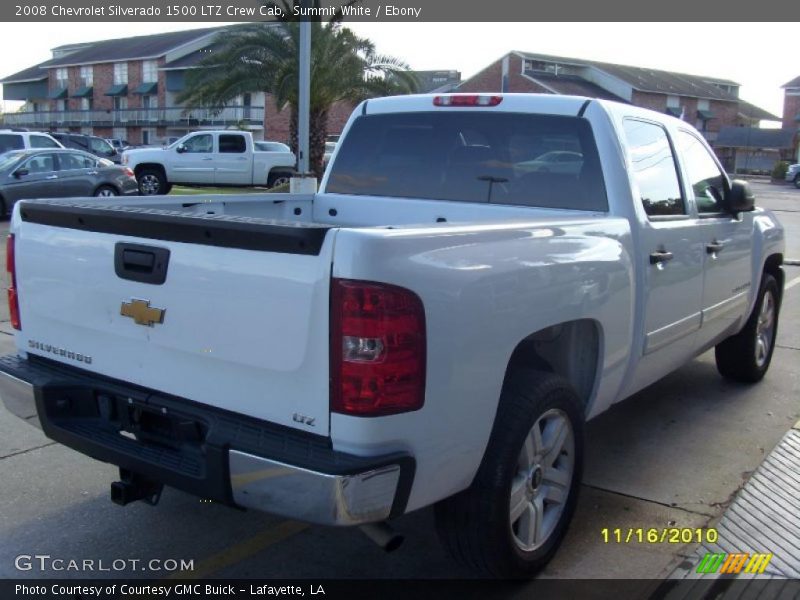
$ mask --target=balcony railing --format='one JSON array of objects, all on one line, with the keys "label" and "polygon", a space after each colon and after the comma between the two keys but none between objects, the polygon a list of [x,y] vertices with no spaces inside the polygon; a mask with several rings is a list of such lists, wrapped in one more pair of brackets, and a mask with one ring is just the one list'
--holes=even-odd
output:
[{"label": "balcony railing", "polygon": [[109,126],[113,127],[136,126],[153,127],[158,126],[192,128],[232,126],[241,123],[263,125],[264,117],[264,107],[252,106],[228,106],[219,108],[197,107],[177,107],[97,110],[79,110],[7,113],[3,115],[4,126],[49,129],[71,127]]}]

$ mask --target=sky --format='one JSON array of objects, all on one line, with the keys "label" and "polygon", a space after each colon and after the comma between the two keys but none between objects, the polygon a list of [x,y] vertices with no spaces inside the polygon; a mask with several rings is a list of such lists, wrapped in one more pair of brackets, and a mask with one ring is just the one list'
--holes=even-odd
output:
[{"label": "sky", "polygon": [[[465,80],[509,51],[515,50],[595,60],[734,80],[741,84],[740,97],[779,116],[782,112],[782,85],[800,75],[800,66],[794,58],[797,54],[797,25],[793,23],[368,23],[347,23],[358,34],[373,41],[378,52],[400,58],[417,70],[459,70]],[[51,58],[50,48],[64,44],[221,25],[224,23],[97,23],[0,23],[0,78]],[[15,110],[19,103],[7,103],[4,110]]]}]

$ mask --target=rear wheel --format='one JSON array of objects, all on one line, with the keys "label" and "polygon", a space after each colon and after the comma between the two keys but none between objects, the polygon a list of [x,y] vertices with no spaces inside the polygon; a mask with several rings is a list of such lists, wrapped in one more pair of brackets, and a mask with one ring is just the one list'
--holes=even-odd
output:
[{"label": "rear wheel", "polygon": [[771,274],[763,274],[758,296],[752,312],[744,328],[737,334],[728,338],[715,347],[715,357],[718,370],[724,377],[744,383],[754,383],[763,378],[769,367],[774,349],[777,332],[780,296],[776,280]]},{"label": "rear wheel", "polygon": [[161,170],[155,169],[144,169],[138,174],[137,179],[139,187],[139,191],[141,195],[157,195],[166,194],[168,190],[166,178]]},{"label": "rear wheel", "polygon": [[113,197],[119,195],[116,189],[111,186],[105,185],[101,186],[95,191],[94,196],[99,197]]},{"label": "rear wheel", "polygon": [[278,172],[276,173],[272,173],[268,176],[267,185],[270,188],[283,185],[288,185],[290,182],[293,173],[285,172]]},{"label": "rear wheel", "polygon": [[583,455],[583,417],[580,399],[566,380],[550,373],[524,370],[511,375],[504,386],[492,434],[483,460],[474,481],[468,489],[437,504],[435,508],[437,531],[444,545],[453,557],[468,568],[493,577],[528,578],[543,568],[555,553],[564,536],[575,509],[581,476]]}]

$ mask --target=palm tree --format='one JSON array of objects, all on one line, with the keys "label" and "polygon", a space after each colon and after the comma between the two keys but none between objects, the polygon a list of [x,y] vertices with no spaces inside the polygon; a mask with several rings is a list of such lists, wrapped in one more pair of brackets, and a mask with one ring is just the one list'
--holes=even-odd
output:
[{"label": "palm tree", "polygon": [[[244,93],[262,91],[273,95],[278,111],[289,105],[291,111],[290,124],[291,146],[297,154],[299,55],[299,21],[292,17],[291,0],[281,0],[283,20],[273,23],[257,23],[237,26],[222,34],[214,50],[187,79],[187,87],[178,98],[179,102],[219,106]],[[360,37],[341,24],[341,13],[326,22],[312,22],[309,162],[311,171],[319,178],[322,174],[328,116],[332,106],[339,101],[357,102],[369,97],[409,93],[417,91],[417,80],[406,64],[396,58],[377,54],[371,41]],[[312,5],[319,6],[319,0],[313,0]],[[266,6],[278,6],[271,1]]]}]

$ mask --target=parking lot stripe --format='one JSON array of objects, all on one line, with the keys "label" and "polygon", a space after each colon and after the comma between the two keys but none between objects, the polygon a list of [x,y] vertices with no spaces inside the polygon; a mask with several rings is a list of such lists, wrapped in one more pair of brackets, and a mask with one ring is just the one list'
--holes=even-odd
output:
[{"label": "parking lot stripe", "polygon": [[786,283],[783,290],[787,290],[799,284],[800,284],[800,277],[795,277],[795,278]]},{"label": "parking lot stripe", "polygon": [[204,578],[230,566],[234,565],[258,553],[272,545],[289,538],[308,528],[308,524],[295,521],[284,521],[254,536],[232,546],[199,562],[193,570],[177,572],[165,579],[199,579]]}]

